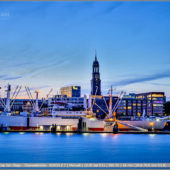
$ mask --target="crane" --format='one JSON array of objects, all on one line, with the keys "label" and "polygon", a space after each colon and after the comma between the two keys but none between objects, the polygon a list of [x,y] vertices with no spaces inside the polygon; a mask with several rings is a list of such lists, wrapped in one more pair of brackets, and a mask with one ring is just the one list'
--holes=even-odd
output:
[{"label": "crane", "polygon": [[11,109],[15,102],[18,95],[20,91],[22,86],[17,86],[15,89],[13,94],[11,98],[10,99],[11,90],[11,86],[9,83],[7,86],[7,90],[5,90],[6,92],[6,101],[5,103],[1,97],[0,100],[1,104],[4,109],[4,110],[1,115],[10,115],[11,113]]}]

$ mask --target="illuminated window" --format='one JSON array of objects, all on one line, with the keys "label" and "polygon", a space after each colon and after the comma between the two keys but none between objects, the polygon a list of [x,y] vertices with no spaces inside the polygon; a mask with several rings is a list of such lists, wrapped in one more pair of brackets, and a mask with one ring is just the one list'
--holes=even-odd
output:
[{"label": "illuminated window", "polygon": [[162,94],[152,94],[152,97],[164,97],[164,95]]}]

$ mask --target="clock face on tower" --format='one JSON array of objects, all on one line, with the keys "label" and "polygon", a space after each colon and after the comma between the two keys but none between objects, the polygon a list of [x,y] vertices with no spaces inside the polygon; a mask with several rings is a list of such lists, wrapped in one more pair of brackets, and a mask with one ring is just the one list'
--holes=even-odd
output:
[{"label": "clock face on tower", "polygon": [[95,77],[97,80],[99,78],[98,74],[96,74]]}]

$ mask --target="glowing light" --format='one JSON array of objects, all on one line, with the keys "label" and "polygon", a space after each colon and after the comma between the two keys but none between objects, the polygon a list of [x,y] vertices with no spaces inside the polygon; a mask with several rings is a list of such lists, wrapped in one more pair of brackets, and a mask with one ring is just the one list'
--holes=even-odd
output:
[{"label": "glowing light", "polygon": [[67,126],[66,128],[68,132],[69,131],[71,130],[71,126]]},{"label": "glowing light", "polygon": [[4,132],[4,134],[9,134],[9,132]]},{"label": "glowing light", "polygon": [[58,132],[61,128],[60,126],[57,126],[57,127]]},{"label": "glowing light", "polygon": [[24,132],[20,132],[19,134],[24,134]]},{"label": "glowing light", "polygon": [[34,91],[37,93],[39,93],[39,90]]},{"label": "glowing light", "polygon": [[40,126],[40,130],[43,130],[43,126]]},{"label": "glowing light", "polygon": [[89,133],[83,133],[83,136],[89,136]]},{"label": "glowing light", "polygon": [[152,126],[154,125],[154,122],[150,122],[149,125]]},{"label": "glowing light", "polygon": [[74,134],[72,133],[66,133],[66,136],[70,136]]},{"label": "glowing light", "polygon": [[108,134],[104,133],[100,135],[104,138],[108,136]]},{"label": "glowing light", "polygon": [[74,90],[78,90],[78,87],[74,86],[73,87]]}]

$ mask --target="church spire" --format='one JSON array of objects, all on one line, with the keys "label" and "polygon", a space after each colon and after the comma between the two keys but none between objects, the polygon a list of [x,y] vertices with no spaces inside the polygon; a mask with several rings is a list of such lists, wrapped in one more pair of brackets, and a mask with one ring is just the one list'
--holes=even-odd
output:
[{"label": "church spire", "polygon": [[97,61],[97,50],[95,48],[95,61]]},{"label": "church spire", "polygon": [[93,63],[92,69],[92,73],[91,86],[91,95],[101,95],[101,83],[100,76],[99,67],[99,63],[97,59],[97,53],[95,48],[95,59]]}]

